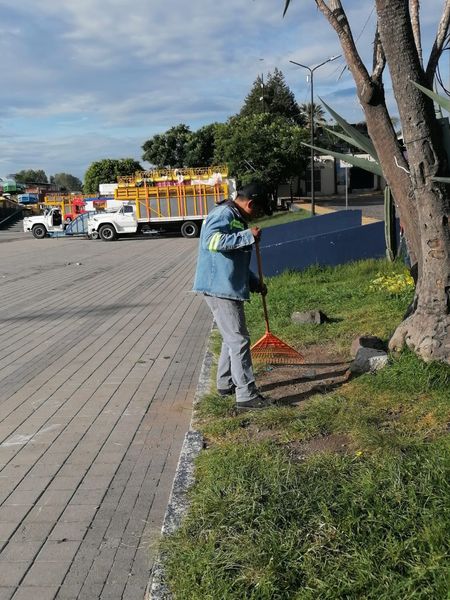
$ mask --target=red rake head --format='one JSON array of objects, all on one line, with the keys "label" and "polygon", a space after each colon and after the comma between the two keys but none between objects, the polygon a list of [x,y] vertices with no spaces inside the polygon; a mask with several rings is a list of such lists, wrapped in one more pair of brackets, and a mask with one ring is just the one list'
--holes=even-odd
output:
[{"label": "red rake head", "polygon": [[304,364],[304,356],[298,352],[293,348],[281,340],[270,332],[266,332],[263,337],[254,344],[251,348],[252,358],[255,363],[286,364]]}]

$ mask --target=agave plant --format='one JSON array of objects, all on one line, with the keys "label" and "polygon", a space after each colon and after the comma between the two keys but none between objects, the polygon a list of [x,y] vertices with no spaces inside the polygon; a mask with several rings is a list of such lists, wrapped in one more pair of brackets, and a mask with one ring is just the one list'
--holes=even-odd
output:
[{"label": "agave plant", "polygon": [[[378,175],[382,175],[382,171],[375,148],[370,138],[351,125],[340,115],[329,106],[321,99],[321,101],[325,107],[342,129],[344,133],[327,128],[325,128],[328,132],[369,155],[371,160],[355,156],[321,148],[314,146],[314,150],[331,155],[352,165],[363,169]],[[386,186],[384,194],[384,202],[386,255],[389,260],[393,261],[396,254],[396,240],[394,203],[390,189]],[[311,147],[308,143],[303,145]]]},{"label": "agave plant", "polygon": [[[350,164],[378,175],[383,175],[382,171],[375,148],[370,138],[362,133],[348,122],[321,99],[320,99],[325,108],[332,116],[341,128],[344,133],[327,128],[325,128],[328,132],[369,155],[371,160],[315,146],[312,147],[319,152],[325,153],[345,161]],[[384,196],[385,233],[386,247],[386,254],[389,260],[395,259],[396,244],[394,200],[393,200],[390,188],[386,185]],[[413,82],[415,86],[432,99],[441,107],[450,113],[450,99],[442,96],[428,89],[417,83]],[[433,177],[434,181],[450,184],[450,177]],[[311,147],[309,144],[304,143],[305,146]],[[444,126],[448,128],[447,122]]]}]

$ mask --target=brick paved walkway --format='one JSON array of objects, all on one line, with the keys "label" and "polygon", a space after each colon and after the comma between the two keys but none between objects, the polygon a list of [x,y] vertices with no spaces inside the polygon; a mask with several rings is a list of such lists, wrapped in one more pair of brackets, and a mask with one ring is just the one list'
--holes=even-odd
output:
[{"label": "brick paved walkway", "polygon": [[203,301],[189,292],[193,275],[197,242],[178,238],[164,239],[123,240],[113,243],[75,239],[34,240],[26,235],[20,240],[1,245],[0,296],[0,600],[94,599],[143,599],[181,445],[190,420],[193,397],[211,320]]}]

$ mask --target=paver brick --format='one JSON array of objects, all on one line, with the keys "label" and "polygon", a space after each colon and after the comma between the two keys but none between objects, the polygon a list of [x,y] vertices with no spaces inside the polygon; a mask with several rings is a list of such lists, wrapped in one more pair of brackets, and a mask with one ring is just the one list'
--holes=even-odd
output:
[{"label": "paver brick", "polygon": [[20,522],[27,513],[33,508],[32,504],[27,505],[17,504],[10,505],[4,505],[0,507],[0,523]]},{"label": "paver brick", "polygon": [[7,544],[0,554],[0,562],[31,562],[33,558],[37,555],[42,545],[41,541],[33,542],[28,541],[24,542],[14,542],[14,541]]},{"label": "paver brick", "polygon": [[64,522],[74,522],[78,523],[83,522],[91,522],[95,514],[98,509],[98,505],[69,505],[64,511],[61,516],[61,520]]},{"label": "paver brick", "polygon": [[0,562],[0,581],[5,587],[9,587],[18,586],[29,566],[27,562],[8,562]]},{"label": "paver brick", "polygon": [[12,600],[28,600],[32,599],[47,600],[54,600],[55,597],[58,591],[58,587],[48,587],[36,586],[28,587],[22,586],[24,587],[20,587],[12,598]]},{"label": "paver brick", "polygon": [[[6,558],[14,558],[22,545],[30,540],[29,549],[21,555],[25,573],[16,572],[16,582],[2,586],[7,595],[19,584],[13,598],[74,600],[124,597],[143,600],[159,532],[185,430],[189,425],[192,403],[204,342],[209,332],[210,313],[202,301],[186,291],[191,287],[197,242],[173,238],[152,241],[151,245],[125,241],[112,245],[95,245],[85,240],[58,240],[55,255],[55,240],[42,240],[37,254],[34,239],[6,244],[5,264],[20,271],[20,280],[7,280],[0,290],[0,408],[0,442],[17,434],[33,437],[31,443],[0,447],[0,502],[7,501],[0,509],[0,542]],[[23,322],[30,314],[29,297],[33,295],[33,327],[24,334]],[[82,266],[75,272],[65,264],[72,261],[74,252]],[[14,311],[21,319],[11,320],[5,310],[14,299]],[[17,564],[13,561],[0,560],[0,564]],[[50,574],[51,565],[59,565]]]},{"label": "paver brick", "polygon": [[103,586],[102,584],[90,584],[84,586],[79,593],[76,600],[87,600],[100,599]]},{"label": "paver brick", "polygon": [[0,543],[8,540],[18,526],[18,523],[15,521],[11,522],[0,522]]},{"label": "paver brick", "polygon": [[54,561],[50,562],[37,562],[33,564],[21,583],[21,587],[41,587],[43,581],[46,583],[46,587],[55,586],[60,586],[69,568],[70,564],[69,562]]},{"label": "paver brick", "polygon": [[75,555],[80,545],[79,541],[70,541],[66,540],[62,541],[52,541],[48,540],[44,545],[36,558],[36,562],[71,561]]},{"label": "paver brick", "polygon": [[48,537],[48,540],[59,541],[57,542],[66,541],[79,541],[83,540],[90,526],[86,523],[76,523],[58,522],[52,530]]},{"label": "paver brick", "polygon": [[17,530],[11,540],[14,541],[44,541],[53,527],[55,523],[46,521],[42,522],[31,522],[26,520],[21,523],[16,524]]}]

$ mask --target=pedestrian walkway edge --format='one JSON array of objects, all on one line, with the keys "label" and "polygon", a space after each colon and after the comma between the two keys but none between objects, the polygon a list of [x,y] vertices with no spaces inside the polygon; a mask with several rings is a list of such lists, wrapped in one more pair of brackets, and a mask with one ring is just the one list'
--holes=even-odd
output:
[{"label": "pedestrian walkway edge", "polygon": [[[162,537],[169,535],[179,527],[189,505],[187,493],[194,482],[194,461],[203,448],[203,437],[201,433],[193,429],[193,417],[192,417],[189,431],[186,433],[180,455],[170,496],[161,531]],[[163,558],[159,552],[151,573],[146,595],[146,600],[171,600],[172,596],[165,582]],[[214,357],[209,340],[202,364],[194,400],[194,407],[210,389],[211,373]]]}]

